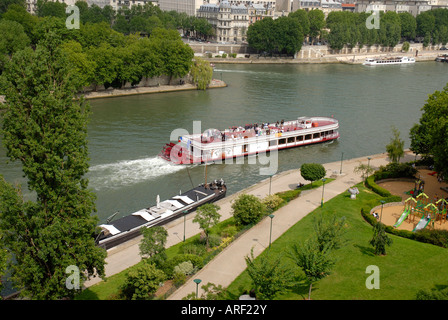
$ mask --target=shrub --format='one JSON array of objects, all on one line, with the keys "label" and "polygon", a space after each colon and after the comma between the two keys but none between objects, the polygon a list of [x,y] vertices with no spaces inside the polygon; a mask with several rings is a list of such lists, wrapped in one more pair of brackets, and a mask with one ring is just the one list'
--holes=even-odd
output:
[{"label": "shrub", "polygon": [[262,202],[266,207],[267,209],[271,211],[275,211],[284,201],[283,199],[276,194],[272,194],[274,195],[269,195],[265,197],[262,201]]},{"label": "shrub", "polygon": [[302,190],[298,189],[294,189],[296,190],[290,190],[278,193],[276,193],[280,198],[287,202],[289,202],[292,200],[296,199],[300,194]]},{"label": "shrub", "polygon": [[187,278],[185,274],[181,273],[175,273],[173,277],[173,282],[176,287],[179,287],[185,283]]},{"label": "shrub", "polygon": [[156,292],[160,285],[166,278],[165,273],[157,268],[151,263],[144,263],[136,268],[129,271],[126,276],[126,279],[121,289],[121,291],[124,297],[129,300],[143,300],[150,299],[152,295]]},{"label": "shrub", "polygon": [[225,238],[232,237],[233,237],[237,234],[238,230],[237,230],[236,226],[229,226],[227,227],[221,231],[220,235]]},{"label": "shrub", "polygon": [[402,46],[402,50],[405,52],[408,52],[410,48],[410,43],[407,41],[405,41]]},{"label": "shrub", "polygon": [[[387,190],[379,186],[375,183],[375,177],[373,174],[366,179],[366,186],[373,191],[383,197],[387,197],[391,196],[391,193]],[[401,197],[400,200],[401,202]]]},{"label": "shrub", "polygon": [[211,248],[216,247],[220,245],[222,241],[221,236],[220,236],[216,234],[211,234],[209,237],[209,245]]},{"label": "shrub", "polygon": [[224,52],[222,55],[222,58],[226,58],[227,56],[226,52],[225,54]]},{"label": "shrub", "polygon": [[395,163],[393,162],[381,167],[375,172],[374,177],[375,181],[383,179],[392,178],[414,178],[417,172],[417,168],[413,167],[411,163]]},{"label": "shrub", "polygon": [[189,243],[182,246],[181,251],[185,254],[191,254],[199,256],[205,254],[206,250],[205,246],[201,244]]},{"label": "shrub", "polygon": [[174,267],[185,261],[190,261],[193,265],[195,268],[200,269],[203,267],[203,259],[200,257],[196,255],[192,254],[184,254],[182,255],[177,255],[174,257],[166,261],[163,266],[162,270],[164,271],[168,278],[172,278],[174,275]]},{"label": "shrub", "polygon": [[448,231],[446,230],[440,230],[422,229],[424,230],[420,230],[415,233],[415,239],[418,241],[426,243],[430,243],[441,247],[448,248]]},{"label": "shrub", "polygon": [[300,169],[301,173],[301,175],[305,180],[313,182],[321,179],[325,177],[326,173],[326,171],[323,165],[315,163],[303,163]]},{"label": "shrub", "polygon": [[174,275],[181,273],[185,275],[189,275],[193,273],[195,269],[191,261],[185,261],[174,267],[173,271]]},{"label": "shrub", "polygon": [[266,208],[262,202],[256,196],[252,195],[242,194],[236,199],[232,205],[233,212],[233,216],[237,225],[247,225],[255,223],[259,221],[266,212]]}]

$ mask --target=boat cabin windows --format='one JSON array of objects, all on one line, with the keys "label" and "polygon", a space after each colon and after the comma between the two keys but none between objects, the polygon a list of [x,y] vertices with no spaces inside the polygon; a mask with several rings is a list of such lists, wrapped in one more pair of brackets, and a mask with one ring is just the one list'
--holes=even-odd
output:
[{"label": "boat cabin windows", "polygon": [[313,139],[317,139],[320,138],[320,133],[314,133],[313,135]]},{"label": "boat cabin windows", "polygon": [[269,142],[269,146],[271,147],[272,146],[276,146],[277,145],[277,141],[276,140],[272,140],[270,141]]},{"label": "boat cabin windows", "polygon": [[305,140],[310,140],[312,136],[311,134],[307,134],[305,137]]},{"label": "boat cabin windows", "polygon": [[301,136],[297,136],[296,139],[297,142],[299,142],[303,141],[303,138],[305,137]]},{"label": "boat cabin windows", "polygon": [[281,145],[286,143],[286,138],[283,138],[278,140],[278,144]]},{"label": "boat cabin windows", "polygon": [[294,143],[295,141],[295,137],[290,137],[287,139],[287,143]]}]

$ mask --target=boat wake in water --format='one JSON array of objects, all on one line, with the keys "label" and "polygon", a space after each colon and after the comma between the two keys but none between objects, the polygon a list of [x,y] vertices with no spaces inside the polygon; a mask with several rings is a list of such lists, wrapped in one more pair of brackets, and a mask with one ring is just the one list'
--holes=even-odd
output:
[{"label": "boat wake in water", "polygon": [[123,186],[127,186],[176,172],[185,168],[185,167],[173,164],[156,156],[151,158],[138,159],[134,160],[125,160],[114,163],[97,165],[91,167],[88,175],[90,187],[96,190],[105,189],[115,189]]}]

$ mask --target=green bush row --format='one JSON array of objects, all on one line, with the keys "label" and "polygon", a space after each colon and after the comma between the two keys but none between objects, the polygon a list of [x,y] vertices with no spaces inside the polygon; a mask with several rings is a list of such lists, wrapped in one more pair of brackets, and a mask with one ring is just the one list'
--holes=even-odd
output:
[{"label": "green bush row", "polygon": [[[375,180],[375,175],[372,175],[367,178],[365,183],[367,187],[373,191],[374,192],[383,197],[389,197],[393,195],[387,190],[383,188],[376,184]],[[397,201],[401,201],[401,199]]]},{"label": "green bush row", "polygon": [[409,162],[407,163],[390,163],[385,166],[381,166],[374,174],[374,182],[382,179],[393,178],[415,178],[416,172],[417,174],[417,169]]}]

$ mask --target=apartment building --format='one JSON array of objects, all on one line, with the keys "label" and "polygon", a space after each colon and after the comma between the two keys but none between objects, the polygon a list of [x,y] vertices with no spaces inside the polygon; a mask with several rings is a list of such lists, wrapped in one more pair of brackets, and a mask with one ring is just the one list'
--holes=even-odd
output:
[{"label": "apartment building", "polygon": [[161,10],[168,11],[184,12],[186,13],[190,16],[195,16],[197,11],[200,7],[201,5],[209,3],[215,3],[218,1],[210,0],[211,1],[203,0],[158,0],[158,3]]},{"label": "apartment building", "polygon": [[[355,12],[376,11],[394,11],[398,13],[403,12],[407,12],[411,13],[414,17],[421,13],[425,11],[431,10],[434,5],[430,3],[430,0],[373,0],[357,0],[355,8]],[[432,3],[438,2],[437,0]]]},{"label": "apartment building", "polygon": [[213,4],[209,3],[201,5],[197,12],[197,17],[205,18],[215,29],[216,41],[220,42],[237,43],[246,41],[246,33],[249,26],[253,23],[267,17],[274,18],[274,9],[269,2],[252,4],[247,3],[231,4],[230,1],[225,0],[217,4]]}]

